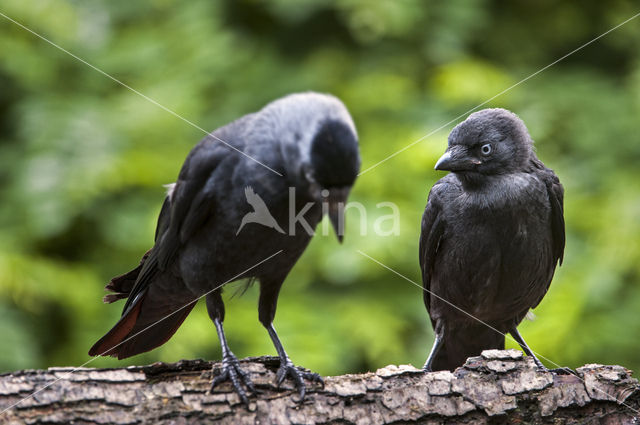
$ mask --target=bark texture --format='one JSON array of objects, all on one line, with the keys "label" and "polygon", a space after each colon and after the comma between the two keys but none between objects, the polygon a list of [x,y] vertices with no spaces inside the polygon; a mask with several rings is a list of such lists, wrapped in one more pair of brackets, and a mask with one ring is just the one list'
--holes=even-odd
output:
[{"label": "bark texture", "polygon": [[260,394],[252,397],[250,409],[241,404],[229,384],[223,384],[212,394],[207,394],[213,369],[221,365],[200,360],[117,369],[92,369],[52,368],[45,370],[29,370],[0,375],[0,408],[4,410],[29,395],[35,394],[0,415],[0,423],[111,424],[157,423],[186,424],[214,423],[229,424],[380,424],[417,422],[431,424],[453,423],[462,424],[639,424],[640,387],[629,370],[619,366],[587,365],[576,370],[580,377],[538,371],[532,360],[516,350],[491,350],[478,357],[470,358],[465,365],[454,372],[424,373],[410,366],[389,366],[366,374],[326,377],[324,389],[316,385],[310,388],[304,403],[296,403],[297,395],[288,381],[279,389],[275,387],[275,375],[279,362],[273,357],[250,358],[240,361],[244,370],[249,371]]}]

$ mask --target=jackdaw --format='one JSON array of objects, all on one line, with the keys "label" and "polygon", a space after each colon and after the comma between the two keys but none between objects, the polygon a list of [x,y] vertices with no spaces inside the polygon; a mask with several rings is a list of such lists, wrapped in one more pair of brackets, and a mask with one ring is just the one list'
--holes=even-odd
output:
[{"label": "jackdaw", "polygon": [[[352,119],[343,103],[331,95],[309,92],[286,96],[270,103],[258,112],[249,114],[216,130],[194,147],[185,160],[176,183],[170,187],[159,216],[154,244],[136,269],[113,279],[106,288],[115,293],[105,296],[105,303],[127,298],[120,321],[88,351],[90,355],[109,355],[122,359],[150,350],[163,344],[173,335],[195,305],[194,300],[205,294],[208,313],[216,328],[222,349],[222,367],[212,383],[211,388],[226,380],[230,381],[243,402],[248,403],[247,392],[256,392],[253,384],[228,346],[223,329],[225,311],[220,288],[224,283],[241,279],[257,280],[260,285],[258,312],[259,320],[266,328],[280,358],[280,365],[277,375],[278,386],[288,376],[293,379],[302,401],[305,394],[304,378],[321,383],[322,379],[317,374],[298,370],[287,356],[273,325],[279,291],[286,277],[307,246],[323,213],[327,213],[341,241],[344,204],[361,166],[356,130]],[[266,218],[243,220],[249,214],[260,214]]]},{"label": "jackdaw", "polygon": [[435,334],[435,343],[424,366],[424,370],[452,370],[462,365],[468,357],[478,355],[485,349],[504,349],[505,333],[510,333],[528,355],[533,357],[538,367],[545,368],[520,336],[517,327],[530,309],[538,305],[548,290],[557,264],[562,263],[565,241],[563,210],[563,188],[557,176],[538,159],[533,149],[533,142],[523,122],[512,112],[502,109],[486,109],[472,114],[453,129],[448,138],[448,149],[435,165],[436,170],[452,171],[432,186],[422,220],[419,254],[423,280],[424,300]]}]

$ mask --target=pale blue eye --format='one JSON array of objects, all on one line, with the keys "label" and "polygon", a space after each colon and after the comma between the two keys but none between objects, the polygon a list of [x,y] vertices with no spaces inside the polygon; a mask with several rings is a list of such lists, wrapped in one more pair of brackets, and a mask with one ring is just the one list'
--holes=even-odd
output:
[{"label": "pale blue eye", "polygon": [[483,144],[481,148],[481,153],[484,155],[488,155],[492,152],[492,148],[491,144]]}]

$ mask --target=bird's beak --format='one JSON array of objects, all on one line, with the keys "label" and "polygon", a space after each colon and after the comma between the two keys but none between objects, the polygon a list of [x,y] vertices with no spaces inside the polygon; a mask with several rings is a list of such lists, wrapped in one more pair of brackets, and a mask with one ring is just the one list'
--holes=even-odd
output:
[{"label": "bird's beak", "polygon": [[473,170],[475,166],[479,165],[480,161],[470,157],[464,147],[456,145],[457,146],[450,146],[435,164],[435,170],[446,171],[466,171]]},{"label": "bird's beak", "polygon": [[335,188],[329,189],[329,195],[327,199],[328,205],[328,215],[333,228],[336,234],[338,240],[341,244],[343,240],[345,219],[344,216],[344,212],[347,199],[350,189],[349,187],[345,187],[341,188]]},{"label": "bird's beak", "polygon": [[450,164],[452,161],[451,153],[448,149],[439,159],[436,163],[434,168],[435,170],[448,171],[450,170]]}]

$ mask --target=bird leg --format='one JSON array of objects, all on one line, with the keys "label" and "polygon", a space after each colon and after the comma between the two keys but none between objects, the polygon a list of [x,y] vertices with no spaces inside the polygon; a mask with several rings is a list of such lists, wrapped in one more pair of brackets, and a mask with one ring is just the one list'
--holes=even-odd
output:
[{"label": "bird leg", "polygon": [[527,344],[519,333],[516,327],[515,327],[509,331],[509,332],[517,343],[518,343],[527,356],[533,357],[535,363],[540,370],[552,372],[558,374],[575,374],[570,368],[564,367],[553,369],[549,369],[540,361]]},{"label": "bird leg", "polygon": [[285,351],[279,338],[273,326],[273,320],[275,316],[278,295],[282,284],[286,276],[286,272],[281,275],[269,278],[261,278],[260,283],[259,314],[259,319],[262,324],[267,330],[272,341],[280,358],[280,366],[276,375],[278,388],[287,376],[292,378],[299,393],[299,402],[303,402],[306,392],[306,387],[304,379],[319,383],[324,387],[324,382],[318,374],[298,369],[292,362]]},{"label": "bird leg", "polygon": [[422,369],[426,372],[432,372],[432,364],[435,357],[438,353],[442,346],[442,338],[439,332],[436,332],[434,342],[430,353]]},{"label": "bird leg", "polygon": [[292,362],[285,351],[272,323],[266,327],[280,358],[280,366],[276,374],[277,382],[277,386],[279,387],[287,376],[293,379],[294,382],[299,393],[299,400],[296,402],[303,402],[306,392],[306,387],[304,379],[319,383],[324,387],[324,383],[319,374],[302,370],[296,367]]},{"label": "bird leg", "polygon": [[218,384],[225,381],[230,380],[233,386],[235,391],[246,406],[249,406],[247,394],[241,383],[252,393],[256,392],[255,388],[249,377],[249,374],[241,369],[237,358],[231,351],[228,346],[221,321],[216,318],[214,322],[221,345],[222,351],[222,366],[212,381],[209,392],[211,393]]}]

